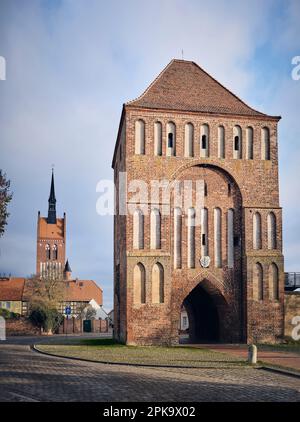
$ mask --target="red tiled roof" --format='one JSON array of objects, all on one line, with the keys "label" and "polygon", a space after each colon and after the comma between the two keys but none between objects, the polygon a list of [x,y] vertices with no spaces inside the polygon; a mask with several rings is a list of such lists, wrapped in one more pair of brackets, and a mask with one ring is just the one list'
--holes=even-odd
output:
[{"label": "red tiled roof", "polygon": [[127,103],[126,106],[133,106],[154,109],[164,109],[185,111],[227,114],[235,114],[249,116],[254,116],[280,118],[273,116],[268,116],[251,108],[226,88],[217,81],[194,62],[174,59],[165,68],[140,97]]},{"label": "red tiled roof", "polygon": [[0,301],[22,301],[23,292],[25,283],[25,278],[10,278],[8,279],[0,279]]},{"label": "red tiled roof", "polygon": [[71,280],[66,282],[67,286],[66,290],[66,294],[65,301],[78,301],[88,302],[93,299],[99,304],[97,305],[103,305],[102,293],[102,289],[92,280],[79,280]]}]

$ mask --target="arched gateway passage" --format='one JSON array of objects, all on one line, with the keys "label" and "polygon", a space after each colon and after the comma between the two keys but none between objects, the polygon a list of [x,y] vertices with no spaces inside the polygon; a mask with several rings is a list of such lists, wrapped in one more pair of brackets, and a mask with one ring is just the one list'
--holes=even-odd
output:
[{"label": "arched gateway passage", "polygon": [[187,295],[183,302],[183,306],[187,313],[189,326],[188,330],[190,343],[214,343],[226,341],[229,341],[227,328],[228,320],[230,317],[228,305],[223,296],[217,289],[212,288],[208,281],[203,280]]}]

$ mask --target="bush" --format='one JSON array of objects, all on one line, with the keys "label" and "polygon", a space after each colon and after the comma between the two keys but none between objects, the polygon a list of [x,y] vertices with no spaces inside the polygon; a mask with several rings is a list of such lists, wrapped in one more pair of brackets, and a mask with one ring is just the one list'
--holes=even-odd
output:
[{"label": "bush", "polygon": [[9,310],[0,308],[0,316],[4,317],[6,319],[19,319],[20,317],[20,315],[10,311]]},{"label": "bush", "polygon": [[58,312],[56,308],[48,308],[44,305],[36,305],[32,307],[30,313],[29,318],[33,325],[37,326],[38,328],[42,328],[45,332],[55,331],[61,324],[64,318],[62,314]]}]

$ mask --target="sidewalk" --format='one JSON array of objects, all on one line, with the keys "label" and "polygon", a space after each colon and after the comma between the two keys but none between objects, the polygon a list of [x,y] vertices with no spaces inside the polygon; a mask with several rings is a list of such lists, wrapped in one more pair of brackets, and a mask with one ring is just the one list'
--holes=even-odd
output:
[{"label": "sidewalk", "polygon": [[[258,361],[262,361],[267,364],[274,365],[278,365],[285,368],[290,369],[296,370],[300,372],[300,355],[296,353],[282,351],[262,350],[258,347]],[[196,345],[201,348],[206,348],[211,350],[233,355],[247,360],[248,350],[247,345],[230,345],[222,344],[219,345],[215,344],[205,344],[201,345]]]}]

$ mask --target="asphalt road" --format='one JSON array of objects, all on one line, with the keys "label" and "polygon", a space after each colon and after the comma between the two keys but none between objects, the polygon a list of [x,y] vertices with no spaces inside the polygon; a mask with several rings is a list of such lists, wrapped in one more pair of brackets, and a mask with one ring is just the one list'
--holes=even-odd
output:
[{"label": "asphalt road", "polygon": [[113,401],[117,402],[138,401],[156,402],[167,401],[269,401],[300,401],[300,379],[284,375],[251,368],[225,369],[211,368],[191,369],[130,367],[83,362],[52,357],[40,354],[30,349],[30,344],[40,342],[40,338],[27,338],[12,338],[5,342],[0,342],[0,402],[98,402]]}]

